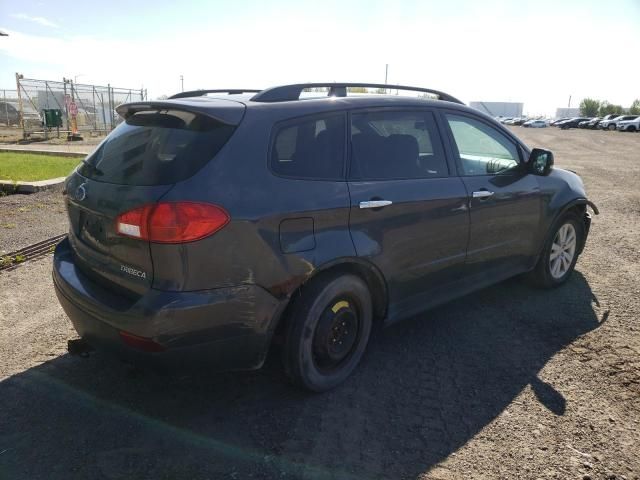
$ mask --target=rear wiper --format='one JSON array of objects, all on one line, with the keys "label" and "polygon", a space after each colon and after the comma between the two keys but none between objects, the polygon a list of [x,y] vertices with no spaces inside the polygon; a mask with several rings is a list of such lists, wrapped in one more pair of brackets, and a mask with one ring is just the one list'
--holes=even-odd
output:
[{"label": "rear wiper", "polygon": [[85,159],[84,160],[83,158],[82,163],[86,166],[96,175],[101,176],[104,174],[99,168],[94,165],[90,163]]}]

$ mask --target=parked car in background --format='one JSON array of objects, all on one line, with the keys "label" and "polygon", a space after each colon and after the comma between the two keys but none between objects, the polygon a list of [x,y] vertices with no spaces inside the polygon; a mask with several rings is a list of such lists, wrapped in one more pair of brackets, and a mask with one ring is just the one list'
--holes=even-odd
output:
[{"label": "parked car in background", "polygon": [[551,122],[550,125],[553,126],[557,126],[558,123],[565,121],[570,119],[570,117],[564,117],[557,119]]},{"label": "parked car in background", "polygon": [[599,124],[602,120],[602,118],[600,117],[594,117],[594,118],[587,122],[585,122],[585,126],[580,128],[595,129],[596,129]]},{"label": "parked car in background", "polygon": [[564,129],[577,128],[580,123],[584,121],[588,121],[592,119],[588,117],[573,117],[573,118],[566,120],[560,122],[555,125],[561,129]]},{"label": "parked car in background", "polygon": [[501,122],[499,123],[506,124],[510,121],[513,120],[513,117],[504,117],[499,120]]},{"label": "parked car in background", "polygon": [[594,118],[590,118],[587,120],[582,121],[578,124],[578,128],[584,129],[589,128],[589,124],[593,121],[599,118],[597,117],[592,117]]},{"label": "parked car in background", "polygon": [[631,132],[640,131],[640,116],[638,116],[632,120],[622,120],[617,123],[617,129],[620,131],[629,131]]},{"label": "parked car in background", "polygon": [[513,120],[512,125],[521,126],[528,120],[526,117],[520,117]]},{"label": "parked car in background", "polygon": [[[0,125],[4,125],[14,127],[22,127],[19,108],[19,102],[16,100],[8,100],[6,101],[0,101]],[[23,118],[25,130],[36,130],[41,128],[42,124],[42,119],[40,114],[33,108],[29,102],[23,102]]]},{"label": "parked car in background", "polygon": [[[386,325],[524,272],[540,287],[557,287],[569,280],[586,241],[591,221],[584,185],[577,174],[555,167],[552,151],[528,147],[505,126],[445,93],[412,87],[393,87],[438,95],[439,100],[390,95],[348,96],[348,87],[390,88],[371,84],[297,84],[244,93],[221,94],[220,90],[183,92],[167,100],[130,103],[117,107],[124,121],[66,178],[64,194],[70,225],[68,237],[55,247],[53,281],[59,300],[78,333],[88,344],[128,357],[182,366],[190,361],[208,370],[260,369],[276,336],[286,372],[294,383],[313,391],[326,391],[342,383],[357,366],[366,348],[374,324]],[[329,88],[327,97],[299,100],[304,88]],[[496,297],[507,305],[514,299]]]},{"label": "parked car in background", "polygon": [[617,129],[618,122],[637,119],[638,115],[620,115],[611,119],[600,122],[599,127],[601,129],[608,130],[612,131]]},{"label": "parked car in background", "polygon": [[548,124],[545,120],[537,119],[535,120],[530,120],[522,124],[524,125],[521,126],[528,128],[544,128],[548,126]]}]

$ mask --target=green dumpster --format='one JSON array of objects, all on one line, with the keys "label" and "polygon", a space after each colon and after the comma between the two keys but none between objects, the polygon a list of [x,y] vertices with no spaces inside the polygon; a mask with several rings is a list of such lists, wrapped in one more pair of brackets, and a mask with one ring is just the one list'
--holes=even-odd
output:
[{"label": "green dumpster", "polygon": [[61,109],[44,109],[43,112],[44,123],[47,128],[55,128],[63,126],[62,113]]}]

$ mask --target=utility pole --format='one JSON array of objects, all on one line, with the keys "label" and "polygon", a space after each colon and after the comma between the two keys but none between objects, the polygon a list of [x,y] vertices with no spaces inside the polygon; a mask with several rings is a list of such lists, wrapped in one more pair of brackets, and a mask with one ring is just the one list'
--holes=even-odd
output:
[{"label": "utility pole", "polygon": [[390,65],[386,64],[385,67],[385,86],[388,82],[388,66]]},{"label": "utility pole", "polygon": [[184,92],[184,79],[183,75],[180,75],[181,89],[182,92]]},{"label": "utility pole", "polygon": [[570,94],[568,104],[568,108],[571,108],[571,100],[572,96]]}]

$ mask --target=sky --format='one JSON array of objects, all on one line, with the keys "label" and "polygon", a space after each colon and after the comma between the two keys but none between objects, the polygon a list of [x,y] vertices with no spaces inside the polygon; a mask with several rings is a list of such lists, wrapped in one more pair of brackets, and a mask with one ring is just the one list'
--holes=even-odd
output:
[{"label": "sky", "polygon": [[589,0],[479,1],[449,0],[368,1],[328,0],[309,2],[302,0],[226,1],[94,0],[0,0],[0,29],[10,36],[0,38],[0,88],[15,89],[15,71],[27,78],[58,80],[76,77],[78,82],[148,90],[150,99],[180,91],[180,75],[184,76],[184,90],[203,88],[262,88],[285,83],[339,81],[384,83],[385,64],[389,64],[388,82],[439,89],[465,101],[523,101],[525,113],[552,115],[557,107],[576,106],[585,96],[628,106],[640,96],[640,65],[637,47],[640,30],[640,0],[593,1]]}]

